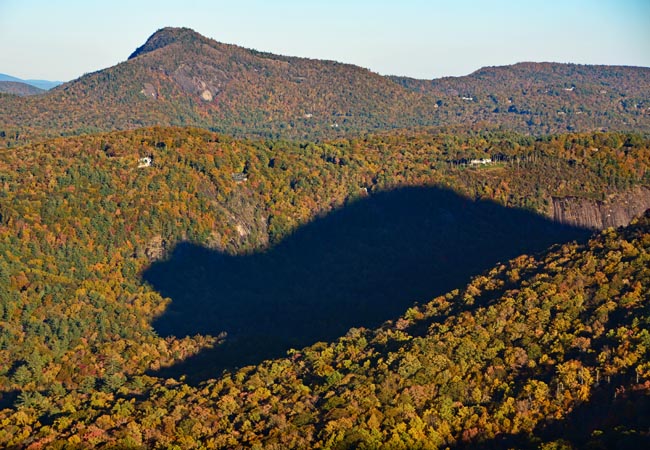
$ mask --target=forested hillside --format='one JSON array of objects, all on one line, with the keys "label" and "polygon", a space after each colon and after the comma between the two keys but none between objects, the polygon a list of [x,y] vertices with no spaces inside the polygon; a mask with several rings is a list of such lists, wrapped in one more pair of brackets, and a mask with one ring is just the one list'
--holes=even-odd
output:
[{"label": "forested hillside", "polygon": [[452,125],[500,128],[536,135],[577,131],[650,131],[650,72],[649,68],[528,63],[496,68],[484,68],[468,76],[427,81],[396,77],[385,77],[356,66],[334,62],[274,55],[217,42],[188,29],[167,27],[157,32],[125,62],[84,76],[56,88],[37,98],[21,98],[0,95],[0,146],[14,146],[50,137],[162,125],[193,126],[240,136],[313,140],[361,134],[365,132],[410,127]]},{"label": "forested hillside", "polygon": [[[619,233],[610,230],[586,246],[572,244],[535,259],[527,256],[505,263],[521,253],[535,254],[555,242],[584,241],[589,232],[550,221],[552,197],[577,196],[596,199],[650,185],[650,142],[637,134],[595,133],[536,138],[504,132],[402,131],[315,143],[236,139],[194,128],[149,128],[140,130],[55,139],[0,152],[0,368],[0,444],[6,446],[118,445],[231,447],[262,442],[282,448],[375,446],[379,441],[411,448],[418,442],[438,444],[490,439],[501,433],[530,433],[544,418],[562,418],[592,393],[594,381],[641,388],[646,376],[644,340],[648,274],[647,219]],[[264,315],[298,331],[273,341],[250,332],[246,324]],[[287,291],[292,275],[299,276],[307,271],[313,286]],[[185,372],[192,385],[163,378],[170,373],[178,379]],[[315,344],[345,334],[353,328],[340,342]],[[472,165],[477,158],[490,158],[490,164]],[[464,290],[453,291],[478,275]],[[219,379],[196,387],[198,380]],[[379,283],[362,284],[364,277]]]},{"label": "forested hillside", "polygon": [[485,67],[465,77],[447,77],[430,81],[393,77],[396,82],[413,90],[443,99],[448,98],[463,100],[454,108],[459,116],[456,122],[449,118],[449,122],[462,124],[482,122],[501,125],[538,134],[597,129],[609,130],[626,129],[647,130],[647,121],[650,116],[650,69],[638,67],[543,63],[533,63],[529,62],[500,67]]},{"label": "forested hillside", "polygon": [[45,92],[44,90],[28,84],[22,82],[4,81],[0,81],[0,93],[11,94],[22,96],[37,95]]}]

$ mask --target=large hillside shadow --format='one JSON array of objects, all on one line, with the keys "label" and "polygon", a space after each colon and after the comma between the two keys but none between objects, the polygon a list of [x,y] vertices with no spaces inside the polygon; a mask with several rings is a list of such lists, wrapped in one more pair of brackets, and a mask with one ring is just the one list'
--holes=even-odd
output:
[{"label": "large hillside shadow", "polygon": [[281,356],[290,348],[299,348],[321,340],[332,340],[354,327],[374,327],[401,314],[416,301],[423,302],[462,285],[475,275],[497,263],[524,253],[538,252],[553,244],[586,237],[589,231],[563,226],[526,211],[505,208],[492,202],[469,200],[443,188],[411,187],[372,195],[333,212],[306,225],[268,251],[244,256],[232,256],[188,243],[179,244],[167,260],[154,263],[142,277],[172,302],[165,313],[153,323],[160,336],[228,333],[225,343],[158,374],[162,376],[188,375],[188,380],[194,382],[219,375],[221,370],[257,363],[264,359]]}]

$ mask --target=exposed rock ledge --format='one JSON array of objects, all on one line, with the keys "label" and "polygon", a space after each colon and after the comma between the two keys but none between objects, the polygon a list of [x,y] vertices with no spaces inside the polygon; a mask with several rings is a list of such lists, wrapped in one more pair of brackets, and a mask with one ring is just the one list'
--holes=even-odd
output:
[{"label": "exposed rock ledge", "polygon": [[553,220],[566,224],[595,229],[603,229],[609,227],[616,227],[628,225],[633,218],[642,214],[650,208],[650,189],[645,187],[638,187],[629,191],[610,194],[605,201],[601,201],[577,197],[552,198]]}]

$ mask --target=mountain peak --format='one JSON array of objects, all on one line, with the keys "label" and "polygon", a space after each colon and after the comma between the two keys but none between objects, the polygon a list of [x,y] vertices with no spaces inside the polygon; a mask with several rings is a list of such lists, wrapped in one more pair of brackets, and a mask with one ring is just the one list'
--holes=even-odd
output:
[{"label": "mountain peak", "polygon": [[130,55],[128,59],[132,59],[143,54],[162,48],[179,41],[190,42],[200,39],[204,39],[202,35],[189,28],[166,27],[156,31],[155,33],[151,35],[143,45],[139,47]]}]

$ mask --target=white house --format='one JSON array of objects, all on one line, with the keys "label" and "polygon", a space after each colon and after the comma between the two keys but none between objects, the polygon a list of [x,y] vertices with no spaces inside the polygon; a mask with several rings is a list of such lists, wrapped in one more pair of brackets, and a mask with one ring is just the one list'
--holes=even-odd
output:
[{"label": "white house", "polygon": [[470,165],[486,165],[491,164],[494,162],[490,159],[492,158],[484,158],[482,159],[474,159],[470,160]]},{"label": "white house", "polygon": [[143,168],[150,167],[152,163],[152,158],[148,156],[146,157],[140,158],[138,161],[138,168]]}]

